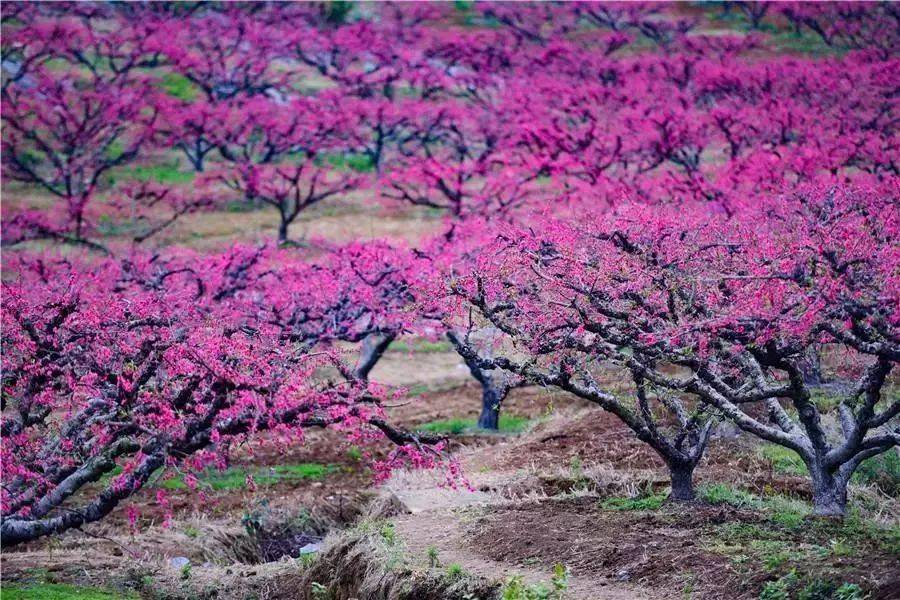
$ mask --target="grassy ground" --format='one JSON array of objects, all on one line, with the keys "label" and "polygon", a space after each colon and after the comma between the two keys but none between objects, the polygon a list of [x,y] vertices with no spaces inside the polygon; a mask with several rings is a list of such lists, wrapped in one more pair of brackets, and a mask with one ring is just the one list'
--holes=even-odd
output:
[{"label": "grassy ground", "polygon": [[118,591],[110,591],[98,588],[83,587],[61,584],[42,583],[38,584],[20,586],[16,585],[4,585],[0,593],[0,597],[4,600],[123,600],[140,598],[137,594],[129,594]]},{"label": "grassy ground", "polygon": [[[459,435],[469,433],[484,432],[477,427],[477,419],[456,417],[432,421],[417,426],[418,431],[440,434]],[[520,433],[528,427],[530,419],[516,415],[502,414],[499,420],[499,433]]]},{"label": "grassy ground", "polygon": [[[338,470],[337,466],[314,463],[303,463],[301,464],[283,464],[266,467],[247,468],[243,467],[233,467],[223,471],[211,470],[200,476],[197,483],[199,489],[209,488],[217,491],[238,490],[246,488],[250,480],[256,485],[272,485],[283,482],[289,482],[305,480],[321,480]],[[178,476],[160,482],[160,487],[171,490],[184,490],[189,489],[182,476]]]}]

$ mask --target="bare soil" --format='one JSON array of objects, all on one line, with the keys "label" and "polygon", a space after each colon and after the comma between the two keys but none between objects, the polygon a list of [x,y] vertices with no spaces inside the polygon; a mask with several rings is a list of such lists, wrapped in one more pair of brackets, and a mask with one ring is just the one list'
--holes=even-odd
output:
[{"label": "bare soil", "polygon": [[[775,579],[776,572],[757,571],[749,572],[724,555],[710,550],[716,539],[716,526],[741,524],[766,525],[766,517],[758,512],[724,505],[668,505],[656,512],[603,510],[595,497],[565,499],[552,499],[506,507],[497,507],[478,515],[468,527],[467,539],[474,550],[486,558],[507,564],[542,565],[549,568],[557,562],[569,566],[574,574],[602,575],[653,589],[691,589],[697,598],[722,598],[722,590],[729,590],[730,598],[756,598],[762,585]],[[838,573],[843,580],[861,582],[872,591],[872,598],[889,598],[900,587],[897,556],[873,545],[859,556],[822,557],[814,561],[800,561],[804,572]],[[781,541],[799,546],[816,542],[815,537],[800,531],[781,530]]]},{"label": "bare soil", "polygon": [[[510,560],[510,557],[483,552],[465,531],[473,525],[468,522],[479,509],[464,511],[439,510],[436,506],[434,511],[421,515],[406,515],[394,519],[398,534],[404,541],[410,555],[424,559],[430,547],[437,549],[437,559],[440,566],[459,565],[468,573],[503,581],[515,576],[532,585],[547,584],[553,571],[554,563]],[[573,570],[568,577],[567,598],[573,600],[652,600],[665,597],[648,588],[611,579],[600,573],[577,572]]]}]

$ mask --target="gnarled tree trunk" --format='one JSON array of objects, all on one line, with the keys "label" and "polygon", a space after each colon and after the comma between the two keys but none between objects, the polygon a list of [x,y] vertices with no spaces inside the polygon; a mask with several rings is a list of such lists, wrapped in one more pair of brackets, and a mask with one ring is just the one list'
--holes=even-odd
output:
[{"label": "gnarled tree trunk", "polygon": [[478,421],[478,427],[484,429],[499,430],[499,423],[500,407],[503,401],[508,394],[510,387],[507,381],[502,377],[495,377],[482,372],[480,377],[476,376],[482,388],[482,409]]},{"label": "gnarled tree trunk", "polygon": [[446,335],[465,362],[474,379],[482,386],[482,409],[478,421],[479,428],[497,431],[499,427],[499,421],[500,409],[503,401],[514,386],[512,374],[496,369],[488,369],[482,366],[482,356],[470,356],[466,351],[471,349],[467,342],[459,338],[455,332],[449,331]]},{"label": "gnarled tree trunk", "polygon": [[843,468],[830,468],[821,460],[815,457],[813,459],[804,461],[810,474],[813,496],[812,500],[814,516],[842,518],[846,515],[849,477],[853,469]]},{"label": "gnarled tree trunk", "polygon": [[288,243],[290,238],[288,236],[290,223],[283,214],[278,227],[278,236],[277,240],[279,245],[284,245]]},{"label": "gnarled tree trunk", "polygon": [[373,333],[365,338],[362,343],[360,350],[360,355],[354,373],[357,378],[363,380],[367,380],[370,373],[394,339],[394,335],[389,334]]},{"label": "gnarled tree trunk", "polygon": [[847,497],[847,484],[838,478],[829,476],[813,478],[813,514],[817,516],[828,517],[837,517],[842,518],[846,515]]},{"label": "gnarled tree trunk", "polygon": [[667,465],[669,469],[671,482],[671,491],[669,499],[678,502],[688,502],[692,501],[696,498],[693,483],[693,474],[697,462],[667,461]]}]

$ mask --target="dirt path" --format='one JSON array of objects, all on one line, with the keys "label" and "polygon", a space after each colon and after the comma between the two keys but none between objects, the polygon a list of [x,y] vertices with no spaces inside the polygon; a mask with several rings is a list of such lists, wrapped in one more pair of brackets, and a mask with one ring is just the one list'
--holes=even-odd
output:
[{"label": "dirt path", "polygon": [[456,386],[466,383],[471,377],[458,354],[454,352],[419,352],[413,353],[398,351],[389,351],[378,362],[371,375],[371,379],[378,383],[398,387],[406,387],[420,392],[426,389],[439,389]]},{"label": "dirt path", "polygon": [[[397,534],[413,557],[428,557],[430,549],[437,549],[437,559],[442,566],[455,564],[472,574],[502,581],[518,575],[527,584],[549,583],[551,574],[547,569],[487,559],[474,549],[469,535],[479,514],[490,508],[495,508],[508,502],[497,495],[484,492],[441,488],[425,474],[398,474],[388,483],[388,488],[410,512],[393,519]],[[664,597],[650,590],[620,582],[610,578],[587,573],[570,573],[565,597],[574,600],[653,600]],[[509,472],[492,472],[475,474],[469,478],[475,488],[496,488],[507,482],[521,478],[520,474]],[[468,462],[475,458],[474,454],[464,458]],[[522,530],[521,535],[526,538],[530,532]]]}]

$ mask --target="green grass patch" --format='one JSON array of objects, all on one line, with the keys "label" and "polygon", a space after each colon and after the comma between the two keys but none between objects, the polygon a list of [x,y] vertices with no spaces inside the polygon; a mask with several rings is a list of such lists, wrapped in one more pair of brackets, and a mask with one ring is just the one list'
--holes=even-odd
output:
[{"label": "green grass patch", "polygon": [[799,580],[794,570],[775,581],[767,582],[763,587],[759,596],[760,600],[790,600],[792,588],[797,587]]},{"label": "green grass patch", "polygon": [[630,498],[626,497],[615,497],[607,498],[601,501],[601,507],[608,510],[627,511],[641,511],[656,510],[660,508],[666,499],[666,494],[654,494]]},{"label": "green grass patch", "polygon": [[139,228],[135,221],[127,219],[116,219],[107,214],[102,214],[98,216],[97,225],[97,229],[100,235],[103,236],[133,235]]},{"label": "green grass patch", "polygon": [[346,454],[348,459],[354,462],[361,462],[364,456],[362,449],[358,446],[354,445],[347,449]]},{"label": "green grass patch", "polygon": [[725,541],[740,544],[747,544],[752,540],[779,540],[783,533],[777,528],[772,528],[763,523],[750,523],[739,521],[725,523],[716,529],[716,536]]},{"label": "green grass patch", "polygon": [[750,493],[722,483],[718,483],[699,487],[697,494],[700,499],[707,503],[716,505],[721,504],[727,504],[738,507],[750,507],[756,505],[756,498]]},{"label": "green grass patch", "polygon": [[243,200],[233,200],[227,202],[224,206],[224,211],[231,213],[248,213],[258,211],[263,209],[263,206],[255,205],[254,203]]},{"label": "green grass patch", "polygon": [[562,600],[569,585],[568,579],[569,571],[565,565],[557,563],[554,568],[549,584],[545,582],[526,584],[521,576],[514,576],[506,580],[501,591],[501,600]]},{"label": "green grass patch", "polygon": [[900,454],[893,448],[884,453],[870,458],[862,462],[857,469],[852,478],[855,483],[876,485],[881,491],[895,498],[900,497]]},{"label": "green grass patch", "polygon": [[795,568],[776,580],[767,582],[763,587],[759,596],[759,600],[791,600],[795,598],[799,600],[863,600],[866,596],[860,586],[854,583],[845,582],[841,583],[830,580],[814,578],[810,579],[802,579]]},{"label": "green grass patch", "polygon": [[114,140],[107,146],[104,153],[106,157],[111,160],[115,160],[121,157],[124,153],[125,149],[122,143],[118,140]]},{"label": "green grass patch", "polygon": [[[900,555],[900,526],[883,526],[862,517],[853,509],[843,521],[835,521],[824,519],[805,519],[810,513],[810,507],[802,501],[781,496],[759,498],[751,496],[751,506],[764,513],[767,519],[756,522],[734,521],[715,526],[710,530],[714,544],[719,546],[717,550],[724,554],[753,555],[773,569],[778,565],[788,561],[794,561],[805,556],[812,559],[830,556],[840,557],[853,556],[872,551],[873,546],[880,551]],[[778,544],[789,544],[783,547]]]},{"label": "green grass patch", "polygon": [[[843,579],[851,573],[829,567],[850,563],[864,556],[881,561],[900,554],[900,527],[884,525],[864,517],[858,508],[852,508],[843,521],[810,518],[812,508],[806,501],[776,494],[754,495],[745,490],[720,483],[698,487],[698,498],[712,504],[725,504],[746,509],[724,522],[709,521],[697,533],[703,550],[723,556],[745,581],[766,579],[755,591],[759,598],[794,600],[850,600],[864,597],[858,584]],[[646,506],[634,500],[627,502],[619,500],[619,504],[627,509],[638,509]]]},{"label": "green grass patch", "polygon": [[431,386],[424,384],[417,384],[410,386],[407,390],[407,396],[412,397],[420,396],[433,391]]},{"label": "green grass patch", "polygon": [[757,496],[746,491],[721,483],[702,486],[698,489],[697,495],[703,501],[713,505],[726,504],[740,508],[748,508],[765,512],[773,522],[788,527],[794,527],[801,524],[810,513],[810,506],[799,500],[779,495]]},{"label": "green grass patch", "polygon": [[553,598],[551,589],[544,583],[526,584],[521,576],[513,576],[506,581],[502,590],[501,600],[549,600]]},{"label": "green grass patch", "polygon": [[821,413],[829,413],[836,410],[840,404],[843,398],[839,395],[834,394],[822,389],[813,389],[810,393],[810,399]]},{"label": "green grass patch", "polygon": [[26,148],[17,149],[18,151],[16,155],[20,162],[30,167],[36,167],[47,161],[47,154],[39,150],[25,147]]},{"label": "green grass patch", "polygon": [[[278,465],[271,467],[258,467],[251,469],[232,467],[223,471],[215,470],[208,470],[198,477],[200,488],[210,488],[217,491],[243,489],[246,485],[247,476],[252,474],[255,484],[265,486],[285,482],[308,480],[320,480],[337,471],[339,467],[317,463],[301,463],[295,464]],[[181,475],[160,482],[159,486],[171,490],[187,489],[188,487]]]},{"label": "green grass patch", "polygon": [[[439,434],[459,435],[461,434],[482,431],[477,426],[477,420],[473,418],[454,417],[452,418],[432,421],[418,426],[417,430],[424,432]],[[520,433],[526,429],[531,420],[522,416],[501,414],[499,420],[499,431],[503,433]]]},{"label": "green grass patch", "polygon": [[[155,165],[146,165],[136,166],[120,170],[117,174],[120,179],[131,179],[143,182],[153,182],[163,184],[186,184],[194,181],[196,174],[192,172],[185,172],[180,169],[180,164],[178,160],[167,163]],[[116,175],[109,178],[111,184],[115,184]]]},{"label": "green grass patch", "polygon": [[850,557],[872,555],[885,549],[876,543],[885,531],[876,531],[871,524],[859,528],[860,522],[852,520],[848,523],[806,521],[801,526],[785,527],[773,522],[746,523],[742,522],[730,522],[707,529],[702,536],[704,546],[707,550],[727,557],[735,569],[749,579],[762,571],[772,578],[759,591],[759,597],[771,600],[831,600],[861,598],[859,586],[853,583],[823,578],[822,575],[840,575],[834,572],[819,573],[817,566]]},{"label": "green grass patch", "polygon": [[771,465],[775,472],[790,475],[806,475],[808,471],[805,464],[799,455],[793,450],[774,444],[765,444],[759,448],[759,455]]},{"label": "green grass patch", "polygon": [[[313,155],[313,163],[319,166],[327,165],[337,170],[360,172],[362,173],[374,171],[374,164],[372,160],[368,155],[361,153],[346,152],[340,153],[332,153],[324,152]],[[302,163],[309,160],[310,156],[307,152],[300,150],[288,153],[279,161],[279,164],[289,164]]]},{"label": "green grass patch", "polygon": [[805,503],[799,500],[778,495],[766,497],[762,502],[762,508],[768,512],[772,521],[781,525],[788,527],[796,527],[802,524],[810,512],[809,506]]},{"label": "green grass patch", "polygon": [[466,576],[466,573],[462,566],[456,563],[448,565],[446,572],[447,577],[453,580],[460,579]]},{"label": "green grass patch", "polygon": [[159,85],[168,95],[187,102],[192,102],[200,95],[201,89],[184,76],[178,73],[171,72],[164,74],[160,81]]},{"label": "green grass patch", "polygon": [[447,391],[459,389],[460,385],[460,382],[455,380],[440,380],[440,381],[429,383],[420,383],[411,385],[407,388],[406,395],[409,397],[421,396],[427,394]]},{"label": "green grass patch", "polygon": [[4,583],[0,595],[1,600],[109,600],[138,599],[139,595],[131,593],[113,592],[98,588],[81,587],[63,584],[55,584],[45,583],[26,585],[19,585]]},{"label": "green grass patch", "polygon": [[806,54],[813,56],[826,56],[839,55],[843,53],[840,49],[828,46],[818,35],[806,31],[799,33],[790,30],[772,34],[770,38],[770,43],[773,48],[778,51]]},{"label": "green grass patch", "polygon": [[71,71],[73,66],[70,62],[64,59],[60,58],[51,58],[43,63],[44,68],[52,72]]},{"label": "green grass patch", "polygon": [[750,541],[747,547],[752,552],[759,555],[764,569],[768,571],[776,571],[793,561],[801,560],[803,557],[802,553],[796,551],[793,544],[779,540],[757,540],[755,539]]},{"label": "green grass patch", "polygon": [[322,155],[323,160],[332,167],[339,170],[347,170],[357,172],[365,173],[374,171],[374,164],[372,160],[368,155],[356,153],[343,153],[339,154],[326,154]]}]

